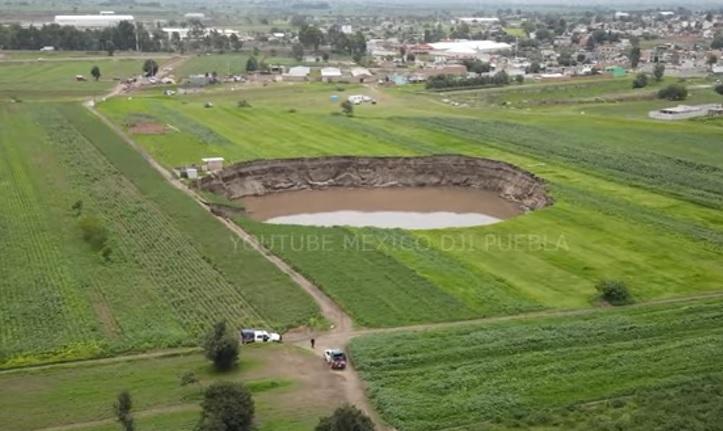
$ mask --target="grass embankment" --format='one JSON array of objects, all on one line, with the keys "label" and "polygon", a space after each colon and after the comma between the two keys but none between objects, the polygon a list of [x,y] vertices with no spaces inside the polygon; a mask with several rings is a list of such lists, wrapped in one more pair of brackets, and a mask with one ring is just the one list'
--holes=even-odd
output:
[{"label": "grass embankment", "polygon": [[[378,326],[461,319],[545,308],[580,308],[596,303],[595,283],[605,278],[626,280],[637,300],[642,301],[721,290],[723,273],[719,263],[723,255],[723,153],[719,145],[723,130],[714,124],[695,122],[665,123],[627,118],[612,111],[584,116],[563,107],[536,111],[456,109],[427,97],[394,90],[374,90],[362,87],[312,84],[241,90],[231,95],[218,93],[197,97],[169,98],[154,96],[126,100],[116,99],[100,105],[100,109],[119,123],[140,113],[178,127],[181,132],[133,137],[156,158],[168,166],[196,163],[203,157],[223,156],[229,161],[269,158],[332,155],[417,155],[452,153],[493,158],[510,162],[546,178],[557,203],[549,208],[488,227],[400,233],[387,231],[261,225],[244,219],[239,222],[266,241],[267,245],[333,296],[361,325]],[[376,97],[380,104],[357,107],[353,118],[330,114],[339,108],[329,97],[361,93]],[[309,238],[322,235],[329,241],[330,249],[303,249]],[[634,103],[625,103],[617,110],[637,110],[638,114],[648,112]],[[360,234],[369,248],[345,249],[344,244],[356,244]],[[238,99],[247,99],[252,108],[236,108]],[[216,103],[214,109],[203,108],[203,102],[210,98]],[[603,103],[589,110],[608,108]]]},{"label": "grass embankment", "polygon": [[[174,430],[192,431],[198,421],[203,388],[216,381],[241,381],[252,390],[256,404],[259,431],[293,431],[301,429],[312,429],[319,417],[334,408],[333,403],[326,405],[324,399],[307,395],[317,390],[308,379],[293,375],[294,368],[280,369],[291,362],[321,366],[315,357],[289,347],[278,346],[244,347],[238,369],[228,373],[218,374],[201,354],[194,354],[104,363],[82,363],[44,369],[17,370],[10,373],[0,373],[0,406],[0,416],[5,430],[26,431],[73,424],[82,425],[82,429],[95,431],[118,430],[118,424],[114,421],[113,404],[119,391],[128,390],[133,398],[133,412],[139,429],[161,431]],[[190,373],[197,382],[182,383],[183,376]]]},{"label": "grass embankment", "polygon": [[[1,224],[8,246],[0,263],[0,289],[5,300],[0,303],[0,367],[100,356],[122,351],[195,344],[198,336],[218,319],[226,319],[235,326],[260,325],[281,329],[303,323],[316,314],[315,304],[283,274],[255,252],[244,248],[230,232],[185,194],[166,183],[137,153],[82,107],[75,105],[26,104],[0,105],[0,122],[13,126],[0,128],[0,180]],[[103,241],[84,240],[83,224],[93,219]]]},{"label": "grass embankment", "polygon": [[633,430],[665,429],[713,429],[720,424],[723,395],[723,370],[719,360],[723,348],[723,301],[719,299],[684,305],[678,304],[600,311],[583,316],[555,317],[472,325],[450,329],[368,336],[353,340],[351,347],[352,358],[360,373],[369,383],[369,392],[383,416],[400,431],[503,429],[588,430],[628,429]]}]

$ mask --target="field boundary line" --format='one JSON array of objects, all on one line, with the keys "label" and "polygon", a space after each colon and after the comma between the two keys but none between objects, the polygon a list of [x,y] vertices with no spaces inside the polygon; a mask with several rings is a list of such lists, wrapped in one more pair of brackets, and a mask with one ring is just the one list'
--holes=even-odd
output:
[{"label": "field boundary line", "polygon": [[[166,413],[201,411],[199,404],[185,403],[181,404],[178,404],[141,410],[133,413],[134,418],[142,418],[151,417]],[[56,426],[36,429],[33,431],[62,431],[80,429],[112,424],[118,421],[113,418],[107,418],[90,421],[72,423]]]},{"label": "field boundary line", "polygon": [[200,347],[186,347],[184,348],[178,348],[149,351],[151,352],[129,354],[117,356],[110,356],[98,358],[80,359],[76,359],[65,361],[60,361],[35,365],[30,365],[13,368],[0,369],[0,375],[4,375],[24,372],[29,371],[62,368],[69,368],[76,367],[80,365],[86,365],[90,366],[116,363],[129,362],[148,359],[165,358],[188,355],[201,352]]}]

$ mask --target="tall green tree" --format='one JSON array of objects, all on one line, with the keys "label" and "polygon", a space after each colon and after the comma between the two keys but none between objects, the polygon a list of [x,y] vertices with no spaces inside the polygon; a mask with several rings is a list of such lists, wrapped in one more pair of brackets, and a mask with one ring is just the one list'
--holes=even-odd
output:
[{"label": "tall green tree", "polygon": [[257,57],[252,56],[247,60],[246,67],[246,71],[249,72],[253,72],[258,70],[258,62],[256,58]]},{"label": "tall green tree", "polygon": [[135,429],[134,420],[131,413],[132,407],[132,400],[128,391],[122,391],[118,396],[114,408],[117,421],[121,424],[123,431],[134,431]]},{"label": "tall green tree", "polygon": [[332,415],[328,417],[322,418],[316,427],[314,431],[374,431],[375,427],[371,419],[360,410],[354,406],[347,404],[336,409]]},{"label": "tall green tree", "polygon": [[294,44],[292,47],[292,56],[298,61],[302,61],[304,57],[304,49],[302,44]]},{"label": "tall green tree", "polygon": [[220,382],[213,384],[206,389],[201,406],[201,417],[197,429],[199,431],[249,431],[253,429],[253,421],[255,413],[255,405],[250,392],[242,383]]},{"label": "tall green tree", "polygon": [[145,74],[145,76],[149,77],[154,76],[158,73],[159,68],[158,64],[155,60],[151,59],[147,59],[144,63],[142,69]]},{"label": "tall green tree", "polygon": [[313,47],[314,51],[318,51],[319,47],[323,42],[324,36],[320,29],[312,25],[304,25],[300,29],[298,37],[300,42],[306,47]]},{"label": "tall green tree", "polygon": [[661,81],[664,75],[665,71],[665,65],[661,63],[657,63],[654,67],[653,74],[654,76],[656,81],[659,82]]},{"label": "tall green tree", "polygon": [[91,76],[97,81],[99,80],[101,76],[101,72],[99,67],[96,65],[94,65],[91,70]]},{"label": "tall green tree", "polygon": [[638,66],[640,61],[641,55],[641,49],[636,46],[631,49],[629,57],[632,69],[636,69]]},{"label": "tall green tree", "polygon": [[229,329],[225,321],[221,321],[216,323],[212,329],[207,334],[203,341],[203,347],[206,357],[213,362],[216,369],[220,371],[229,370],[235,366],[239,355],[239,336]]}]

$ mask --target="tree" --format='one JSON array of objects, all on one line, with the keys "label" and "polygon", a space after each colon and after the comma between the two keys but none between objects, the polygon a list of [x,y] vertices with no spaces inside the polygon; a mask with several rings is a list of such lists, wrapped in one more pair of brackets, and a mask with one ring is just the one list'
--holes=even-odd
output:
[{"label": "tree", "polygon": [[632,302],[632,298],[624,282],[616,280],[601,280],[595,287],[598,292],[600,292],[601,298],[612,305],[624,305]]},{"label": "tree", "polygon": [[713,66],[713,65],[717,64],[718,60],[719,60],[718,56],[714,54],[710,54],[707,58],[707,61],[706,61],[709,66]]},{"label": "tree", "polygon": [[719,32],[715,37],[711,44],[711,48],[714,49],[719,49],[723,48],[723,32]]},{"label": "tree", "polygon": [[341,103],[341,108],[343,113],[348,116],[352,116],[353,115],[354,107],[352,103],[350,101],[346,100]]},{"label": "tree", "polygon": [[218,382],[208,387],[204,393],[204,398],[201,404],[201,417],[197,429],[201,431],[249,431],[253,429],[253,422],[255,411],[254,401],[249,390],[242,383]]},{"label": "tree", "polygon": [[524,76],[520,74],[519,74],[515,76],[515,80],[518,84],[522,84],[524,81]]},{"label": "tree", "polygon": [[212,329],[207,334],[203,342],[203,347],[206,357],[213,362],[216,369],[220,371],[228,370],[234,367],[239,355],[239,341],[238,336],[229,330],[225,321],[221,321],[216,323]]},{"label": "tree", "polygon": [[144,71],[146,77],[149,77],[154,76],[157,74],[159,67],[156,61],[152,59],[149,59],[144,62],[143,67],[143,73]]},{"label": "tree", "polygon": [[315,431],[374,431],[375,427],[371,419],[360,410],[354,406],[347,404],[336,409],[332,415],[321,419],[315,429]]},{"label": "tree", "polygon": [[540,73],[541,69],[542,69],[541,65],[537,62],[534,62],[530,64],[528,72],[531,73],[535,74]]},{"label": "tree", "polygon": [[253,56],[247,60],[246,67],[246,71],[249,72],[253,72],[258,70],[258,63],[257,59]]},{"label": "tree", "polygon": [[658,91],[658,98],[662,99],[666,99],[672,101],[681,101],[686,99],[688,95],[688,91],[686,87],[680,84],[672,84]]},{"label": "tree", "polygon": [[629,57],[632,69],[636,69],[638,67],[641,56],[641,51],[640,47],[636,46],[631,49],[631,51]]},{"label": "tree", "polygon": [[134,431],[135,427],[133,418],[131,413],[132,405],[132,400],[128,391],[122,391],[118,396],[116,403],[114,404],[114,408],[117,420],[122,426],[124,431]]},{"label": "tree", "polygon": [[298,61],[302,61],[304,56],[304,52],[303,45],[301,44],[294,44],[292,48],[292,56]]},{"label": "tree", "polygon": [[721,95],[723,95],[723,84],[719,84],[715,86],[714,89],[715,92]]},{"label": "tree", "polygon": [[232,50],[236,52],[240,51],[243,45],[243,41],[241,41],[237,34],[231,34],[229,37],[229,42]]},{"label": "tree", "polygon": [[99,67],[96,65],[94,65],[91,70],[91,72],[90,72],[94,79],[97,81],[99,80],[101,76],[101,72]]},{"label": "tree", "polygon": [[635,88],[643,88],[647,86],[648,85],[648,81],[649,79],[647,74],[645,73],[639,73],[633,81],[632,87]]},{"label": "tree", "polygon": [[314,51],[318,51],[319,47],[323,41],[324,36],[320,29],[312,25],[303,25],[300,30],[298,35],[300,43],[307,47],[313,47]]},{"label": "tree", "polygon": [[661,63],[657,63],[654,67],[653,75],[654,75],[656,81],[659,82],[661,81],[664,75],[665,71],[665,65]]}]

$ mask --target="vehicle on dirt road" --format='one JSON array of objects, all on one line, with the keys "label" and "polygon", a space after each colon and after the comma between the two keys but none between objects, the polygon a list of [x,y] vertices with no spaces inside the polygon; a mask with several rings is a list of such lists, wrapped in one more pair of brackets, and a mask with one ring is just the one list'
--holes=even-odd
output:
[{"label": "vehicle on dirt road", "polygon": [[346,368],[347,364],[347,359],[345,353],[340,349],[326,349],[323,355],[325,362],[329,365],[331,369],[342,370]]},{"label": "vehicle on dirt road", "polygon": [[264,330],[248,329],[242,329],[240,335],[242,345],[243,344],[256,343],[281,342],[282,338],[280,334],[273,332],[269,332]]}]

